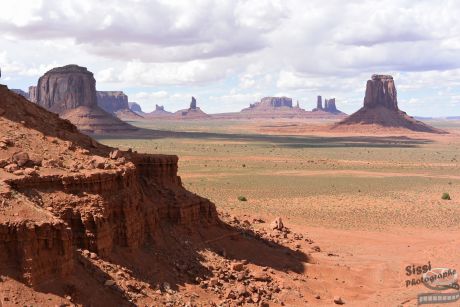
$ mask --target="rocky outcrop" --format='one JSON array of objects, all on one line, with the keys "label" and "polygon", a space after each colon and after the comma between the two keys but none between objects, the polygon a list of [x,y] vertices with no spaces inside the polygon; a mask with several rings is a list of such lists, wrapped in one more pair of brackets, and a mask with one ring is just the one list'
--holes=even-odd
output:
[{"label": "rocky outcrop", "polygon": [[128,102],[129,107],[131,110],[132,111],[137,113],[141,115],[144,113],[142,110],[141,106],[138,103],[134,102]]},{"label": "rocky outcrop", "polygon": [[322,96],[317,96],[317,105],[316,110],[321,110],[323,109],[322,102]]},{"label": "rocky outcrop", "polygon": [[292,98],[284,97],[263,97],[260,102],[257,102],[253,104],[251,104],[250,108],[259,108],[257,109],[266,108],[276,108],[283,107],[292,108]]},{"label": "rocky outcrop", "polygon": [[397,100],[397,93],[394,81],[392,76],[388,75],[372,75],[371,80],[367,80],[364,102],[364,107],[371,108],[379,106],[384,107],[390,110],[399,110]]},{"label": "rocky outcrop", "polygon": [[389,75],[372,75],[371,80],[367,81],[363,107],[359,110],[337,124],[332,128],[348,127],[354,129],[358,129],[364,126],[373,125],[377,127],[396,128],[402,128],[420,132],[441,133],[445,132],[430,126],[409,116],[405,112],[398,110],[397,93],[393,77]]},{"label": "rocky outcrop", "polygon": [[[164,109],[164,106],[161,106],[156,104],[155,109],[154,111],[147,114],[144,116],[151,118],[167,118],[172,116],[174,114],[170,112],[169,112]],[[196,113],[196,100],[195,103],[195,110],[194,110]]]},{"label": "rocky outcrop", "polygon": [[[0,165],[0,266],[2,274],[10,275],[30,285],[35,285],[71,274],[76,264],[73,254],[80,250],[86,250],[98,257],[110,257],[115,248],[128,248],[131,252],[161,239],[162,227],[192,229],[198,225],[217,223],[215,206],[211,202],[184,189],[177,173],[178,156],[140,154],[130,151],[115,151],[78,132],[75,126],[0,86],[0,108],[5,110],[0,117],[3,128],[0,132],[0,138],[7,146],[7,150],[0,150],[0,160],[13,165],[20,172],[12,173]],[[29,164],[35,157],[44,155],[42,160]],[[27,125],[19,124],[27,121]]]},{"label": "rocky outcrop", "polygon": [[344,115],[346,114],[336,108],[336,103],[335,98],[327,99],[325,99],[324,107],[323,108],[322,100],[322,96],[317,96],[317,107],[312,110],[312,112],[317,112],[322,113],[320,112],[325,112],[336,115]]},{"label": "rocky outcrop", "polygon": [[128,96],[121,91],[96,91],[97,99],[97,105],[107,112],[112,113],[122,110],[129,109]]},{"label": "rocky outcrop", "polygon": [[37,86],[37,104],[51,111],[59,114],[72,109],[82,106],[93,107],[97,106],[96,87],[96,82],[92,73],[87,70],[87,68],[74,65],[66,65],[68,66],[54,68],[44,74],[39,80]]},{"label": "rocky outcrop", "polygon": [[190,108],[188,109],[192,110],[196,110],[197,107],[196,98],[192,96],[191,102],[190,104]]},{"label": "rocky outcrop", "polygon": [[201,110],[201,108],[197,106],[197,102],[195,97],[192,96],[191,99],[190,107],[187,109],[180,110],[175,112],[173,118],[178,119],[202,119],[209,118],[210,116]]},{"label": "rocky outcrop", "polygon": [[325,99],[325,102],[324,111],[331,113],[335,113],[333,114],[339,113],[343,113],[337,109],[335,101],[335,98],[331,98],[333,99]]},{"label": "rocky outcrop", "polygon": [[25,282],[30,285],[37,285],[45,281],[70,274],[73,269],[72,233],[70,228],[62,221],[32,221],[25,219],[17,221],[6,221],[0,222],[0,268],[3,272],[14,271]]},{"label": "rocky outcrop", "polygon": [[[46,73],[39,79],[36,91],[36,103],[46,109],[59,114],[63,118],[67,119],[78,127],[81,131],[91,134],[111,134],[130,133],[138,129],[122,121],[118,118],[103,110],[97,105],[96,84],[93,74],[84,67],[73,65],[66,65],[68,66],[54,68]],[[108,94],[101,96],[108,97],[109,102],[113,102],[112,97]],[[120,101],[125,101],[122,95],[118,95],[121,97]],[[110,103],[106,104],[111,107]]]},{"label": "rocky outcrop", "polygon": [[29,86],[29,90],[28,94],[29,98],[28,98],[31,102],[36,103],[37,103],[37,86]]}]

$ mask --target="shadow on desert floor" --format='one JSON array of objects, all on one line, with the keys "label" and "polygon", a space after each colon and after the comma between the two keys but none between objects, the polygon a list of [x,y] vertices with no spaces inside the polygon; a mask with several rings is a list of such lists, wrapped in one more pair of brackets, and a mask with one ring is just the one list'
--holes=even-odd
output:
[{"label": "shadow on desert floor", "polygon": [[405,136],[342,136],[338,137],[318,136],[302,136],[280,135],[246,134],[197,132],[180,132],[142,129],[134,134],[128,135],[111,135],[95,136],[96,139],[161,139],[165,138],[180,139],[212,140],[250,142],[264,142],[276,144],[278,146],[289,148],[330,148],[353,147],[397,148],[411,148],[426,144],[432,143],[432,140],[424,138],[413,138]]}]

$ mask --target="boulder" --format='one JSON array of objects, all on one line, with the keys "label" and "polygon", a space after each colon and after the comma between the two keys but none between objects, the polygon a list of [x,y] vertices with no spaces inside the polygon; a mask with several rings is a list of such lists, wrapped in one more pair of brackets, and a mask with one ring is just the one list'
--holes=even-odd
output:
[{"label": "boulder", "polygon": [[16,163],[19,167],[21,167],[28,163],[30,159],[28,154],[25,152],[18,152],[12,155],[12,161]]},{"label": "boulder", "polygon": [[274,219],[270,225],[272,229],[281,230],[284,228],[284,227],[281,217],[277,217],[275,220]]}]

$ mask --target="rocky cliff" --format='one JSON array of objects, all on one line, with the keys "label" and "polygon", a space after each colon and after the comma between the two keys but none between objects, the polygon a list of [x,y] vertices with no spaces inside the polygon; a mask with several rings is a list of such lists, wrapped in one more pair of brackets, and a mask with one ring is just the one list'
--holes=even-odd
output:
[{"label": "rocky cliff", "polygon": [[28,94],[29,98],[28,98],[31,102],[36,103],[37,103],[37,86],[29,86],[29,90]]},{"label": "rocky cliff", "polygon": [[66,65],[68,66],[54,68],[43,75],[39,80],[36,89],[30,89],[30,92],[36,94],[36,99],[31,99],[39,105],[50,111],[57,113],[62,117],[73,123],[83,132],[93,134],[108,134],[131,133],[138,129],[126,123],[109,113],[103,110],[97,105],[96,84],[93,74],[84,67],[73,65]]},{"label": "rocky cliff", "polygon": [[54,68],[47,72],[38,80],[37,89],[37,104],[51,111],[59,114],[72,109],[82,106],[92,107],[97,106],[96,87],[96,82],[92,73],[87,70],[87,68],[74,65],[66,65],[68,66]]},{"label": "rocky cliff", "polygon": [[367,80],[364,102],[364,107],[371,108],[375,107],[380,106],[384,107],[390,110],[399,110],[397,100],[397,93],[394,81],[392,76],[388,75],[372,75],[371,80]]},{"label": "rocky cliff", "polygon": [[402,128],[420,132],[441,133],[445,132],[430,126],[409,116],[398,108],[397,95],[396,87],[392,76],[388,75],[372,75],[371,79],[367,81],[363,107],[337,124],[333,128],[349,126],[356,129],[367,125],[373,125],[377,127],[398,128]]},{"label": "rocky cliff", "polygon": [[138,249],[157,240],[162,224],[171,227],[189,227],[217,222],[215,206],[209,201],[185,190],[177,173],[178,156],[140,154],[130,151],[122,152],[102,145],[82,134],[72,124],[10,92],[6,87],[0,85],[0,138],[4,148],[0,152],[0,243],[0,267],[3,274],[8,274],[30,285],[35,285],[71,274],[76,264],[75,252],[83,250],[101,257],[110,257],[115,248]]},{"label": "rocky cliff", "polygon": [[97,105],[107,112],[112,113],[122,110],[129,109],[128,96],[121,91],[96,91],[97,99]]}]

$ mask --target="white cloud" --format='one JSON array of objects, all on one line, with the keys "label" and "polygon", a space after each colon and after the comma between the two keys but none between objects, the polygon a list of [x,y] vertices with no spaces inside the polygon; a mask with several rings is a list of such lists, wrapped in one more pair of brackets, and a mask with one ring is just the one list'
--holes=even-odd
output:
[{"label": "white cloud", "polygon": [[[167,92],[166,103],[179,107],[186,106],[192,93],[203,94],[203,107],[214,111],[220,108],[239,110],[246,99],[244,106],[252,101],[254,92],[264,96],[282,93],[314,104],[314,97],[319,94],[329,97],[337,96],[338,105],[342,100],[352,111],[361,105],[366,80],[374,73],[389,73],[395,76],[401,101],[418,99],[420,106],[446,101],[460,90],[460,79],[460,2],[453,0],[388,0],[384,1],[362,0],[283,0],[199,0],[195,1],[175,0],[79,0],[24,0],[15,2],[5,1],[0,2],[0,65],[8,78],[18,84],[24,84],[54,66],[76,63],[87,67],[95,73],[99,88],[127,89],[131,88],[148,93]],[[187,93],[186,97],[174,99],[174,92]],[[431,100],[421,99],[420,93],[429,94]],[[151,96],[151,100],[164,98]],[[418,107],[415,111],[426,109]]]}]

